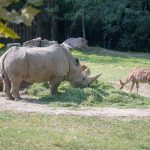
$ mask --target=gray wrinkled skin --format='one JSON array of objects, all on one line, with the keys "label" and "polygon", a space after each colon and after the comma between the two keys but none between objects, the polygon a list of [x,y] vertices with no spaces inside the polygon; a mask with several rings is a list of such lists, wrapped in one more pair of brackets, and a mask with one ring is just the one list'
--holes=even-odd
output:
[{"label": "gray wrinkled skin", "polygon": [[80,65],[80,64],[77,59],[72,56],[70,52],[64,47],[58,44],[56,44],[49,47],[41,48],[43,47],[12,47],[5,52],[2,56],[1,59],[1,63],[0,67],[1,71],[0,73],[0,77],[3,77],[4,86],[3,89],[6,94],[9,98],[10,99],[14,99],[18,100],[22,98],[20,97],[19,93],[20,85],[23,80],[31,83],[48,81],[51,87],[51,94],[55,94],[57,93],[57,89],[60,84],[63,80],[69,81],[73,86],[78,87],[86,87],[90,85],[93,81],[97,79],[100,75],[98,75],[92,78],[88,77],[85,72],[81,72]]}]

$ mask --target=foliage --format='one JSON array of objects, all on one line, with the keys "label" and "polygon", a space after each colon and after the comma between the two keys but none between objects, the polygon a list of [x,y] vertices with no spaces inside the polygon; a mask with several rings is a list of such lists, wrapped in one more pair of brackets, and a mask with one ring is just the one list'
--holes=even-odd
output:
[{"label": "foliage", "polygon": [[[20,2],[22,6],[21,8],[17,7],[16,6],[16,10],[15,7],[19,2],[19,0],[4,0],[0,2],[0,7],[1,11],[0,18],[3,22],[15,23],[16,24],[25,23],[27,25],[31,25],[31,23],[34,18],[39,12],[39,10],[38,9],[33,7],[33,6],[37,6],[38,1],[39,2],[42,2],[42,0],[27,1],[23,6],[21,2]],[[21,10],[18,10],[19,9]]]},{"label": "foliage", "polygon": [[119,0],[115,1],[111,0],[107,0],[105,4],[102,7],[102,12],[103,18],[101,19],[103,23],[103,27],[105,40],[105,47],[110,48],[114,48],[122,50],[139,51],[149,51],[150,35],[149,37],[150,29],[149,27],[150,23],[150,13],[148,5],[150,4],[144,2],[146,2],[147,1],[142,1],[136,0],[136,4],[134,1],[126,0],[121,1]]},{"label": "foliage", "polygon": [[[133,1],[131,0],[93,0],[95,1],[87,0],[73,0],[75,1],[69,0],[65,0],[57,2],[57,18],[61,18],[61,22],[60,26],[62,27],[64,24],[64,30],[61,28],[60,36],[62,36],[62,33],[65,32],[65,38],[72,36],[83,36],[83,27],[85,31],[87,39],[91,45],[99,45],[111,49],[116,49],[124,51],[140,51],[149,52],[150,36],[150,0],[142,0],[144,1],[138,0]],[[84,26],[82,25],[84,20]]]},{"label": "foliage", "polygon": [[[1,11],[0,16],[0,37],[16,39],[20,38],[21,37],[10,28],[6,25],[10,23],[18,24],[23,23],[29,26],[30,26],[32,21],[34,18],[39,12],[39,10],[38,9],[33,7],[34,6],[39,6],[39,4],[43,1],[41,0],[36,0],[32,1],[28,0],[25,5],[21,8],[19,8],[20,10],[15,9],[15,4],[16,6],[19,2],[19,0],[1,0],[0,3],[0,7]],[[1,44],[0,43],[0,47],[2,47],[5,45]]]},{"label": "foliage", "polygon": [[5,26],[1,21],[0,24],[0,34],[1,32],[0,37],[3,37],[8,38],[9,37],[13,39],[17,39],[20,38],[17,33],[16,33],[9,28]]},{"label": "foliage", "polygon": [[6,46],[4,44],[0,43],[0,48],[4,48]]}]

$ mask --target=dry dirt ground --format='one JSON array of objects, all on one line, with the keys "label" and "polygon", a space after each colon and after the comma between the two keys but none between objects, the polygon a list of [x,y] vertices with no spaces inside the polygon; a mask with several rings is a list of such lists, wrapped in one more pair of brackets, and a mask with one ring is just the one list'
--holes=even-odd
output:
[{"label": "dry dirt ground", "polygon": [[54,107],[56,108],[47,106],[47,103],[40,102],[34,98],[31,97],[27,95],[23,95],[23,100],[17,101],[7,100],[1,93],[0,95],[0,111],[19,112],[34,113],[38,113],[52,115],[73,115],[77,116],[102,117],[113,117],[129,119],[140,118],[138,119],[146,118],[150,118],[150,109],[133,109],[135,108],[130,109],[126,109],[110,108],[106,108],[90,107],[72,108],[60,108]]}]

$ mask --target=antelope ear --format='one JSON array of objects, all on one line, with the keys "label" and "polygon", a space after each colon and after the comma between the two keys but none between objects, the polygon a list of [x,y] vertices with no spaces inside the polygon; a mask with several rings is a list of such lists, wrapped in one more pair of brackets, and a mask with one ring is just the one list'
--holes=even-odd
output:
[{"label": "antelope ear", "polygon": [[90,76],[91,73],[89,68],[88,68],[83,71],[85,75],[86,74],[88,76]]}]

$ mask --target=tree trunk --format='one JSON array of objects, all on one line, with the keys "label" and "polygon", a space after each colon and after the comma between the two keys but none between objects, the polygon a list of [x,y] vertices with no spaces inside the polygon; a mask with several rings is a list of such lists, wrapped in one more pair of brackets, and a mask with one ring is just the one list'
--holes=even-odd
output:
[{"label": "tree trunk", "polygon": [[[52,11],[51,18],[51,40],[57,40],[57,34],[58,26],[57,22],[56,17],[57,16],[55,10],[53,13]],[[51,8],[56,8],[57,6],[57,1],[55,0],[51,0]]]},{"label": "tree trunk", "polygon": [[82,30],[83,38],[86,39],[85,28],[85,23],[84,14],[82,14]]}]

